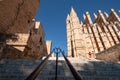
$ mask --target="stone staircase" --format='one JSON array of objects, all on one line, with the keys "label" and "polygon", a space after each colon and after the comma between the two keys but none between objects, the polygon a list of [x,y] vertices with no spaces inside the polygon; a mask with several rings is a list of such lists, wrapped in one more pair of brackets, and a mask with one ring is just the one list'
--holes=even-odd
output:
[{"label": "stone staircase", "polygon": [[41,61],[39,60],[33,60],[19,59],[16,60],[12,59],[3,59],[1,60],[0,61],[0,80],[23,80],[37,67]]},{"label": "stone staircase", "polygon": [[[55,73],[56,63],[55,58],[50,58],[48,62],[40,73],[37,79],[35,80],[55,80]],[[58,64],[58,77],[57,75],[58,80],[74,80],[73,76],[68,67],[63,58],[57,58],[59,59]],[[46,75],[48,76],[45,76]]]},{"label": "stone staircase", "polygon": [[[77,71],[80,73],[83,78],[83,80],[120,80],[120,62],[112,63],[114,62],[106,62],[93,59],[78,58],[68,58],[71,62]],[[34,60],[18,59],[17,60],[11,59],[3,59],[1,60],[0,61],[0,80],[23,80],[38,66],[41,61],[42,60]],[[50,58],[47,62],[47,63],[42,70],[36,79],[37,80],[55,80],[55,67],[56,63],[55,62],[55,58]],[[60,57],[58,63],[58,80],[75,80],[66,63],[62,57]]]},{"label": "stone staircase", "polygon": [[93,59],[89,60],[83,60],[82,62],[82,60],[78,58],[79,59],[75,58],[77,59],[72,58],[74,59],[71,58],[71,60],[70,58],[71,62],[77,71],[80,73],[83,78],[83,80],[120,80],[120,62],[115,62],[117,63],[113,62],[106,62]]}]

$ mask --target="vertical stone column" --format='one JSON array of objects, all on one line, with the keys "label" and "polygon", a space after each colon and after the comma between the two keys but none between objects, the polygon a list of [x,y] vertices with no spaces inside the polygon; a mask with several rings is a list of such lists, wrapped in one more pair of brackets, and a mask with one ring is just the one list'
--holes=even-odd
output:
[{"label": "vertical stone column", "polygon": [[96,28],[98,28],[99,34],[100,35],[102,44],[104,48],[104,50],[110,47],[109,39],[108,38],[105,33],[105,31],[103,32],[100,27],[104,27],[103,26],[99,26],[98,24],[95,25],[99,27]]},{"label": "vertical stone column", "polygon": [[120,37],[120,27],[119,23],[115,22],[114,22],[113,26],[115,29],[119,37]]},{"label": "vertical stone column", "polygon": [[115,37],[114,37],[116,41],[117,45],[120,41],[120,38],[118,34],[119,31],[118,30],[115,25],[111,22],[110,23],[112,28],[115,35]]},{"label": "vertical stone column", "polygon": [[111,27],[107,21],[106,20],[101,11],[100,9],[98,12],[98,13],[100,16],[103,22],[106,27],[109,34],[107,35],[111,35],[110,36],[112,39],[114,43],[115,46],[116,42],[114,38],[112,33],[110,32],[112,31]]},{"label": "vertical stone column", "polygon": [[105,25],[102,23],[103,28],[105,31],[105,37],[106,35],[108,42],[109,40],[110,47],[114,45],[113,39],[111,37]]},{"label": "vertical stone column", "polygon": [[90,15],[87,11],[86,14],[86,19],[87,23],[89,26],[91,30],[93,37],[95,41],[96,46],[98,51],[100,51],[100,47],[98,47],[102,45],[98,43],[100,42],[100,41],[98,37],[98,34],[96,34],[97,32],[96,28],[95,28],[90,16]]},{"label": "vertical stone column", "polygon": [[71,27],[70,18],[69,13],[66,20],[66,24],[67,36],[67,41],[68,53],[68,57],[72,57],[72,50],[71,52],[72,48],[72,42],[71,44],[72,40]]},{"label": "vertical stone column", "polygon": [[98,50],[95,39],[94,40],[94,36],[91,29],[89,25],[87,26],[88,28],[88,32],[89,30],[88,34],[90,35],[91,43],[93,46],[95,53],[99,52],[98,51]]},{"label": "vertical stone column", "polygon": [[97,28],[98,37],[100,41],[99,43],[100,47],[100,51],[102,51],[106,49],[106,47],[103,40],[102,36],[102,32],[100,28],[100,27],[95,24],[96,30]]},{"label": "vertical stone column", "polygon": [[94,46],[92,40],[92,39],[88,31],[88,27],[90,26],[85,26],[84,24],[83,28],[84,27],[85,41],[86,53],[88,53],[94,51],[95,52]]}]

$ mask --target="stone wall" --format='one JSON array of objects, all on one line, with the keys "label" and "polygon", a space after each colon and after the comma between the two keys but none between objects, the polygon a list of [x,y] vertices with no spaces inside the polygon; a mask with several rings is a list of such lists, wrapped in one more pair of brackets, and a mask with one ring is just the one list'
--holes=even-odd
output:
[{"label": "stone wall", "polygon": [[6,44],[3,48],[1,45],[1,49],[0,58],[21,58],[34,59],[38,59],[42,58],[42,57],[47,55],[47,50],[44,38],[44,31],[42,26],[40,22],[34,22],[33,21],[34,25],[30,30],[30,33],[25,34],[21,33],[18,33],[14,34],[18,37],[16,37],[17,39],[15,41],[11,39],[7,39]]},{"label": "stone wall", "polygon": [[0,0],[0,58],[27,58],[34,59],[41,58],[47,54],[46,43],[45,45],[44,35],[44,31],[40,22],[35,22],[35,20],[33,20],[35,17],[40,1],[41,0]]},{"label": "stone wall", "polygon": [[4,47],[0,53],[0,59],[4,59],[2,58],[6,59],[10,59],[8,58],[12,59],[25,58],[23,52],[17,49],[12,46],[8,45],[4,46]]},{"label": "stone wall", "polygon": [[98,59],[106,61],[112,61],[113,62],[120,61],[120,44],[116,45],[108,49],[97,54],[96,55],[96,59]]},{"label": "stone wall", "polygon": [[31,26],[32,20],[35,16],[40,2],[40,0],[0,0],[0,33],[19,33],[17,32],[27,33],[29,30]]},{"label": "stone wall", "polygon": [[45,35],[44,32],[42,25],[40,22],[35,22],[35,27],[34,27],[30,30],[30,34],[29,38],[27,42],[27,45],[25,47],[24,53],[26,57],[35,58],[40,58],[47,55],[47,51],[46,44],[44,38]]}]

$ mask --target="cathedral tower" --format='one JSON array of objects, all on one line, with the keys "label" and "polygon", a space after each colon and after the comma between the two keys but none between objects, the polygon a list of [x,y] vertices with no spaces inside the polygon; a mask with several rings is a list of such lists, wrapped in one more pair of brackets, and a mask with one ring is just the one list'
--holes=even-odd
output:
[{"label": "cathedral tower", "polygon": [[77,56],[81,55],[81,52],[83,55],[85,50],[84,49],[84,36],[82,35],[83,33],[82,23],[81,25],[80,22],[76,13],[72,7],[71,9],[70,16],[69,13],[66,20],[66,24],[67,28],[66,26],[67,30],[67,40],[68,46],[67,44],[68,48],[68,56],[71,57],[79,57]]}]

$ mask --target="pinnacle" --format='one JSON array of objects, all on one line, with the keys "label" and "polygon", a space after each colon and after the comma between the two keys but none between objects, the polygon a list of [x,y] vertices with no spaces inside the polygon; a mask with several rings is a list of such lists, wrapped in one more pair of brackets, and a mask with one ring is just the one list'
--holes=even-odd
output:
[{"label": "pinnacle", "polygon": [[67,16],[67,19],[69,19],[70,15],[69,17],[69,13]]},{"label": "pinnacle", "polygon": [[71,10],[70,15],[76,15],[76,13],[73,7],[71,7]]}]

